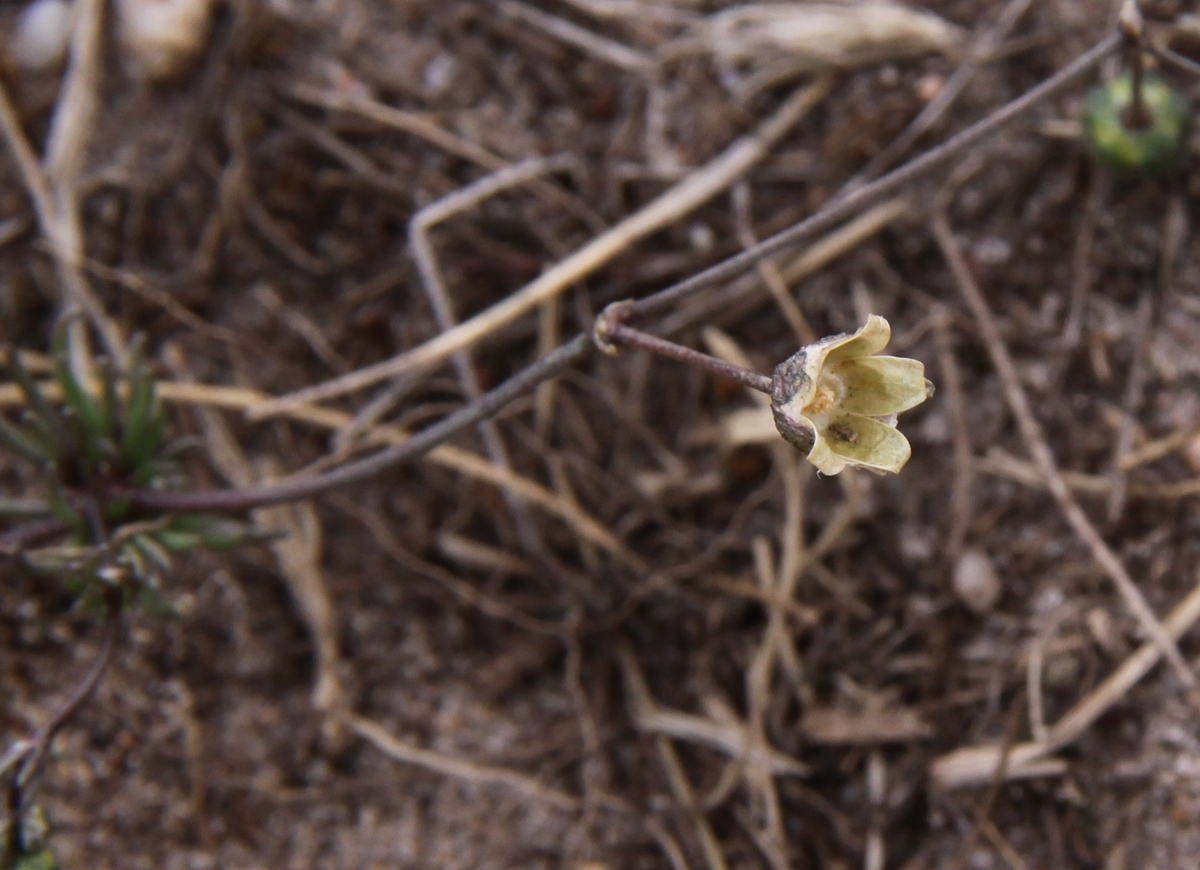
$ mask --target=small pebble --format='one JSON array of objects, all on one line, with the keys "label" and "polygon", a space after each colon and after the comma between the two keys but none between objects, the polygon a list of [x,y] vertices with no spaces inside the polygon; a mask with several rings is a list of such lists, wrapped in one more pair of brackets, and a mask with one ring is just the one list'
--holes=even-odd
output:
[{"label": "small pebble", "polygon": [[916,89],[918,97],[922,102],[927,103],[934,99],[945,83],[944,78],[940,76],[931,74],[920,77],[916,84]]},{"label": "small pebble", "polygon": [[120,0],[117,4],[117,30],[120,44],[132,66],[139,76],[147,80],[160,81],[172,78],[189,70],[208,41],[213,10],[213,0]]},{"label": "small pebble", "polygon": [[1085,616],[1085,623],[1092,638],[1104,651],[1115,657],[1122,657],[1126,651],[1109,612],[1101,607],[1092,607]]},{"label": "small pebble", "polygon": [[22,10],[8,44],[8,52],[18,68],[32,72],[49,71],[61,65],[65,58],[70,37],[71,21],[71,5],[64,0],[35,0]]},{"label": "small pebble", "polygon": [[979,614],[984,614],[992,610],[1000,598],[1003,591],[1002,586],[990,559],[981,550],[969,549],[964,551],[958,560],[953,573],[953,585],[955,594],[969,609]]}]

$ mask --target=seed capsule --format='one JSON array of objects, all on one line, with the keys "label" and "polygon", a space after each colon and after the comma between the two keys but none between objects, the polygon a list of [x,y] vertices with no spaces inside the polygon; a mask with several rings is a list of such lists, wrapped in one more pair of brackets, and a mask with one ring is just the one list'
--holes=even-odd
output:
[{"label": "seed capsule", "polygon": [[1190,118],[1190,109],[1186,99],[1156,75],[1148,74],[1143,78],[1143,118],[1134,117],[1132,74],[1125,73],[1108,83],[1096,87],[1088,95],[1083,105],[1082,120],[1085,136],[1093,153],[1099,161],[1116,173],[1127,176],[1147,176],[1162,175],[1177,166],[1184,152]]}]

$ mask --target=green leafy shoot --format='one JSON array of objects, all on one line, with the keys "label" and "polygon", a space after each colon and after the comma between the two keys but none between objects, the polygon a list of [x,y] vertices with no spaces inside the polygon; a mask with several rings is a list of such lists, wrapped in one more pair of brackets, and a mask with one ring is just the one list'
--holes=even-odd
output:
[{"label": "green leafy shoot", "polygon": [[96,361],[94,383],[85,383],[70,365],[67,324],[64,320],[54,334],[50,388],[36,381],[13,348],[9,350],[7,370],[25,402],[22,411],[10,416],[0,415],[0,447],[35,465],[45,477],[45,510],[64,525],[57,543],[22,553],[26,562],[37,570],[54,575],[79,594],[81,603],[101,605],[106,590],[121,589],[128,600],[162,610],[161,580],[171,570],[173,555],[198,548],[219,549],[257,542],[272,537],[241,521],[213,514],[172,514],[138,511],[125,493],[132,489],[166,489],[179,477],[175,456],[186,446],[184,439],[169,440],[167,420],[158,400],[154,379],[140,337],[132,342],[125,371],[106,359]]}]

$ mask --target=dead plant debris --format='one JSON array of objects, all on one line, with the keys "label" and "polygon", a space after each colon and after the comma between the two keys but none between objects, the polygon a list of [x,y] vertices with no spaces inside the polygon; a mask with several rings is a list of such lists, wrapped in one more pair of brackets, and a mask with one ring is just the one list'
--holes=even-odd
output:
[{"label": "dead plant debris", "polygon": [[[1072,133],[1086,87],[1123,70],[1120,51],[1090,80],[1071,84],[949,165],[807,243],[684,300],[643,326],[764,374],[803,345],[886,316],[894,354],[922,361],[939,392],[903,419],[913,456],[899,476],[819,476],[774,435],[769,408],[737,385],[632,351],[590,361],[425,457],[351,489],[262,516],[292,537],[228,556],[199,554],[169,579],[176,617],[135,616],[95,697],[57,742],[40,797],[62,867],[813,868],[1173,867],[1200,848],[1200,745],[1195,728],[1200,400],[1200,248],[1191,211],[1200,183],[1194,159],[1158,180],[1108,179]],[[409,436],[583,331],[611,301],[643,297],[765,239],[868,180],[856,174],[924,151],[1033,87],[1111,32],[1117,10],[1100,0],[756,3],[715,0],[232,0],[185,3],[39,0],[0,10],[4,81],[0,112],[0,339],[17,347],[35,376],[56,314],[73,302],[90,349],[115,355],[128,334],[145,333],[175,427],[198,442],[183,463],[196,488],[317,470]],[[51,716],[102,646],[101,627],[62,590],[6,561],[0,591],[0,731],[6,748]],[[1148,44],[1195,52],[1197,24],[1175,3],[1144,2]],[[17,512],[40,492],[29,473],[0,456],[0,507]],[[1164,61],[1156,71],[1197,103],[1200,81]]]}]

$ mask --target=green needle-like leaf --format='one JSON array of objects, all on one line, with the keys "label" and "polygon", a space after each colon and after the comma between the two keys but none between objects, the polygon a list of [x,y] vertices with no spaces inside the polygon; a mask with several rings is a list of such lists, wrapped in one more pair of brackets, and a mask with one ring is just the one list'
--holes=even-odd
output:
[{"label": "green needle-like leaf", "polygon": [[53,455],[47,451],[44,445],[17,426],[0,416],[0,443],[23,458],[39,465],[53,461]]},{"label": "green needle-like leaf", "polygon": [[[152,411],[149,418],[139,435],[127,445],[124,450],[126,456],[138,473],[159,453],[165,435],[167,422],[165,416]],[[148,481],[143,481],[138,485],[145,485]]]},{"label": "green needle-like leaf", "polygon": [[98,406],[70,370],[66,354],[56,358],[55,377],[61,388],[66,405],[75,412],[83,423],[90,437],[97,439],[104,437],[104,422]]},{"label": "green needle-like leaf", "polygon": [[106,359],[102,363],[100,367],[100,393],[98,407],[105,440],[115,443],[117,439],[117,422],[118,407],[117,384],[119,375],[112,362]]},{"label": "green needle-like leaf", "polygon": [[8,352],[9,372],[21,391],[32,422],[51,446],[56,457],[67,447],[67,436],[58,411],[50,403],[40,386],[25,367],[16,348],[10,348]]},{"label": "green needle-like leaf", "polygon": [[143,453],[143,438],[154,417],[155,403],[154,382],[142,352],[144,341],[142,336],[137,336],[131,344],[129,366],[127,378],[128,390],[125,418],[121,435],[121,450],[133,466],[137,466],[145,457]]},{"label": "green needle-like leaf", "polygon": [[77,414],[87,430],[87,441],[97,440],[105,435],[104,423],[99,407],[88,393],[85,387],[76,377],[71,367],[68,343],[69,326],[73,318],[64,318],[56,327],[53,342],[54,376],[62,391],[65,405]]},{"label": "green needle-like leaf", "polygon": [[76,528],[77,532],[81,532],[84,524],[84,517],[70,504],[62,490],[59,486],[53,486],[50,491],[48,502],[51,511],[55,517],[62,522]]},{"label": "green needle-like leaf", "polygon": [[168,571],[171,567],[171,559],[168,551],[162,546],[149,534],[139,534],[131,537],[131,543],[143,553],[163,571]]}]

